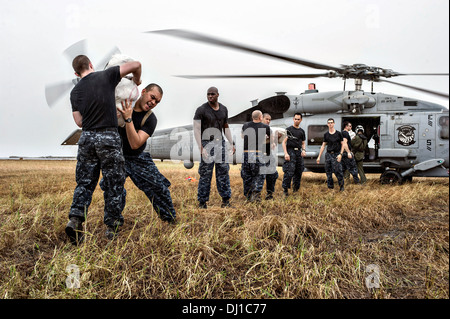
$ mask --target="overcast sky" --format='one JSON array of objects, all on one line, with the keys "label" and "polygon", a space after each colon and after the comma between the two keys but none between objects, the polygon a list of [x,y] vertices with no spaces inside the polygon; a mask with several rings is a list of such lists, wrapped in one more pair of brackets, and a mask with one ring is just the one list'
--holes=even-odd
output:
[{"label": "overcast sky", "polygon": [[[179,74],[315,73],[316,70],[284,62],[208,45],[144,32],[159,29],[182,28],[329,65],[362,63],[391,69],[398,72],[449,72],[449,0],[326,0],[304,1],[300,0],[254,1],[238,0],[216,1],[184,1],[166,0],[126,1],[106,0],[88,1],[24,0],[12,1],[0,0],[0,40],[2,44],[0,88],[0,157],[19,156],[72,156],[76,154],[77,146],[60,146],[61,142],[77,127],[73,121],[68,89],[51,109],[47,104],[44,91],[47,85],[74,78],[71,63],[63,53],[69,46],[83,39],[88,40],[87,54],[95,64],[114,46],[143,64],[143,83],[156,82],[162,86],[165,94],[162,101],[155,110],[158,120],[158,129],[191,123],[195,108],[206,101],[206,89],[211,86],[218,87],[220,95],[219,101],[227,106],[230,117],[251,106],[250,100],[267,98],[280,90],[294,95],[303,92],[312,79],[190,80],[172,77]],[[425,77],[412,76],[395,78],[391,80],[448,93],[449,83],[448,77]],[[448,107],[448,100],[388,84],[376,83],[374,91],[431,101]],[[337,91],[343,88],[342,79],[313,79],[320,91]],[[353,83],[347,83],[347,88],[353,88]],[[362,89],[370,91],[368,83]]]}]

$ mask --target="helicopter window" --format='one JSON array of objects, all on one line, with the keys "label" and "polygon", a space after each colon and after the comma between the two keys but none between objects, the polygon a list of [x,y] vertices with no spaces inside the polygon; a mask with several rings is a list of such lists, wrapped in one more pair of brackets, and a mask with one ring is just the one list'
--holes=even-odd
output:
[{"label": "helicopter window", "polygon": [[441,127],[440,132],[440,138],[443,139],[449,139],[449,116],[443,116],[439,118],[439,126]]},{"label": "helicopter window", "polygon": [[308,127],[308,145],[322,145],[323,141],[324,135],[328,130],[328,126],[326,125],[311,125],[309,126]]},{"label": "helicopter window", "polygon": [[416,101],[404,101],[404,106],[417,106],[418,104],[418,102]]}]

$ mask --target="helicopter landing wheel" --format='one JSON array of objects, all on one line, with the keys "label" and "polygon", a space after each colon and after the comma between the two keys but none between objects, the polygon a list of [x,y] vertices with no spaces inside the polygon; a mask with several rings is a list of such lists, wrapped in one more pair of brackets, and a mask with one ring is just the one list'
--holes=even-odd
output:
[{"label": "helicopter landing wheel", "polygon": [[384,172],[383,172],[380,178],[380,183],[383,185],[394,185],[398,184],[399,185],[403,184],[404,180],[400,173],[398,171],[392,170],[388,170]]}]

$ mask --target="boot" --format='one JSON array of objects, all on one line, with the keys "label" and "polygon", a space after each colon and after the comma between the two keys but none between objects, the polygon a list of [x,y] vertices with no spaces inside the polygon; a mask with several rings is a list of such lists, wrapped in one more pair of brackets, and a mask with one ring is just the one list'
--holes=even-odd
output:
[{"label": "boot", "polygon": [[76,217],[70,217],[68,224],[66,226],[65,231],[70,241],[73,245],[77,245],[81,243],[83,241],[84,237],[82,223],[81,219],[80,219]]}]

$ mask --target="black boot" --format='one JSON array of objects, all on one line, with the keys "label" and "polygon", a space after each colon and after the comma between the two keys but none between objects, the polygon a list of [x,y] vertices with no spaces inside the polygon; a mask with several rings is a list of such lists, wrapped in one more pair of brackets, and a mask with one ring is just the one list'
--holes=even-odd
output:
[{"label": "black boot", "polygon": [[82,222],[80,218],[76,217],[70,217],[68,224],[66,226],[65,231],[70,241],[73,245],[77,245],[81,243],[82,242],[84,238]]}]

